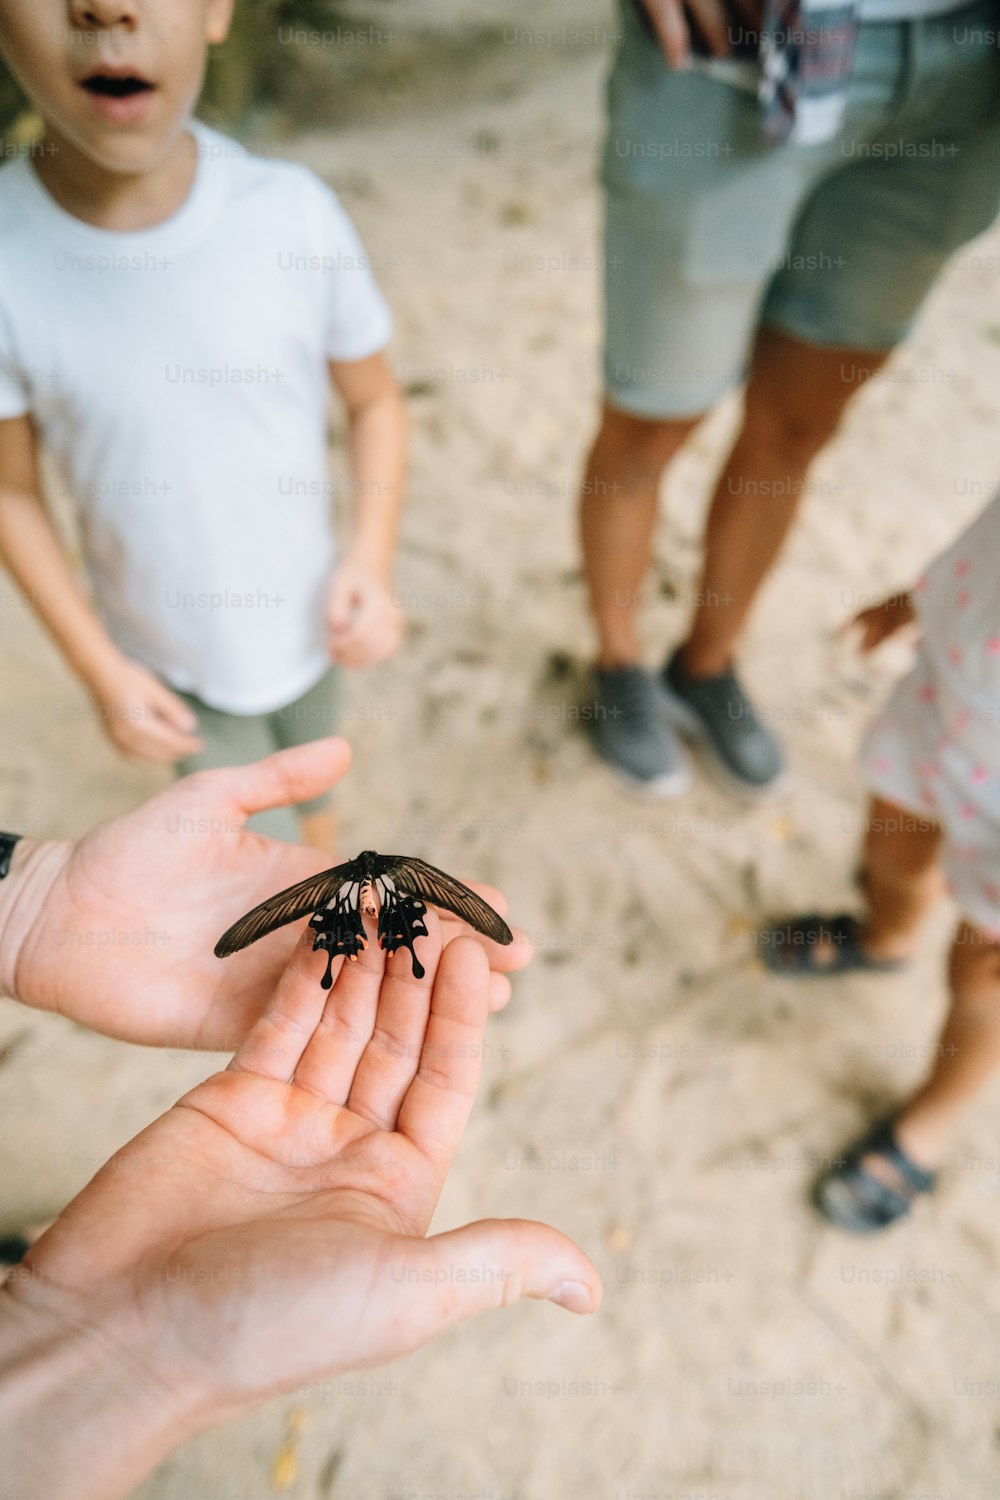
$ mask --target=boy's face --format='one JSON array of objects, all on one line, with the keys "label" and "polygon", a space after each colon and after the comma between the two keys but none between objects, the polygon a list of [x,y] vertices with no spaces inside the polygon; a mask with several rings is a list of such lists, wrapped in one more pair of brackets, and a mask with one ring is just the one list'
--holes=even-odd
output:
[{"label": "boy's face", "polygon": [[45,122],[49,134],[61,139],[106,171],[134,174],[152,170],[171,153],[193,110],[201,88],[208,44],[225,40],[234,0],[51,0],[2,0],[0,7],[0,52]]}]

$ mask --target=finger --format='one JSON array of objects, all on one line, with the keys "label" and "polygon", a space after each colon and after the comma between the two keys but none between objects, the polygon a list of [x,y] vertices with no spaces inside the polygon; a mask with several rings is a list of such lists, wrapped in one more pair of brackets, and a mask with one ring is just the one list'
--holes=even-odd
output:
[{"label": "finger", "polygon": [[351,670],[357,670],[369,665],[367,645],[363,641],[353,640],[347,646],[336,642],[331,643],[330,651],[331,659],[339,665]]},{"label": "finger", "polygon": [[296,1069],[295,1082],[338,1105],[346,1104],[361,1058],[374,1033],[386,967],[386,956],[377,942],[374,923],[365,918],[368,944],[355,960],[342,963],[333,986],[326,995],[321,1017]]},{"label": "finger", "polygon": [[198,726],[197,717],[187,704],[156,679],[151,679],[149,702],[160,718],[177,729],[190,734],[196,733]]},{"label": "finger", "polygon": [[338,632],[349,625],[354,607],[353,588],[349,581],[335,578],[329,596],[328,619],[332,630]]},{"label": "finger", "polygon": [[331,622],[331,638],[341,650],[359,646],[368,649],[370,641],[377,635],[378,625],[377,607],[371,596],[356,592],[352,597],[350,615],[340,623]]},{"label": "finger", "polygon": [[347,741],[338,736],[317,740],[281,751],[249,765],[202,772],[205,798],[245,816],[271,808],[307,801],[327,790],[342,779],[350,766],[351,751]]},{"label": "finger", "polygon": [[512,995],[512,985],[505,975],[491,972],[489,982],[489,1008],[491,1015],[506,1007]]},{"label": "finger", "polygon": [[131,748],[146,758],[169,762],[198,753],[202,747],[202,741],[155,719],[149,719],[139,729]]},{"label": "finger", "polygon": [[690,60],[690,33],[680,4],[675,0],[646,0],[646,7],[668,63],[673,68],[684,68]]},{"label": "finger", "polygon": [[461,936],[472,937],[480,944],[486,954],[491,969],[498,973],[516,972],[526,967],[533,957],[534,947],[529,936],[519,929],[513,928],[513,941],[507,945],[502,945],[475,931],[457,918],[445,919],[442,913],[443,940],[446,944]]},{"label": "finger", "polygon": [[422,1241],[408,1241],[403,1264],[390,1264],[391,1280],[384,1296],[395,1313],[394,1323],[407,1331],[407,1347],[413,1347],[481,1312],[511,1305],[524,1298],[552,1301],[578,1314],[592,1313],[599,1307],[602,1293],[600,1277],[591,1260],[572,1240],[549,1225],[526,1220],[483,1220]]},{"label": "finger", "polygon": [[848,636],[855,628],[863,628],[865,624],[865,619],[867,611],[863,611],[848,618],[841,623],[834,632],[835,638],[842,638]]},{"label": "finger", "polygon": [[428,936],[422,941],[420,956],[425,973],[419,979],[413,974],[411,956],[407,949],[400,949],[387,959],[372,1035],[360,1059],[347,1101],[348,1109],[386,1130],[394,1130],[403,1100],[416,1075],[421,1058],[430,1015],[435,978],[442,949],[440,925],[434,912],[427,912]]},{"label": "finger", "polygon": [[244,1072],[287,1082],[291,1080],[323,1014],[327,996],[319,982],[325,966],[326,955],[312,952],[313,932],[307,928],[295,948],[267,1005],[228,1065],[228,1071]]},{"label": "finger", "polygon": [[731,44],[728,18],[724,9],[718,0],[688,0],[689,7],[706,42],[713,56],[726,57],[731,54]]},{"label": "finger", "polygon": [[759,35],[760,28],[763,20],[763,7],[762,0],[734,0],[736,10],[744,18],[750,29]]},{"label": "finger", "polygon": [[113,735],[113,742],[127,759],[137,763],[171,765],[175,763],[178,757],[171,751],[166,750],[161,746],[150,743],[141,737],[123,739]]},{"label": "finger", "polygon": [[[498,973],[516,972],[527,966],[534,954],[534,947],[528,935],[518,928],[512,928],[513,940],[511,944],[501,945],[476,932],[454,914],[442,910],[439,914],[441,918],[443,938],[446,944],[459,935],[475,936],[486,952],[491,969]],[[509,904],[502,891],[485,883],[468,880],[465,884],[504,917],[508,916]]]},{"label": "finger", "polygon": [[444,948],[432,992],[430,1013],[417,1072],[399,1110],[398,1129],[443,1170],[447,1168],[471,1111],[481,1072],[484,1030],[489,1009],[489,967],[481,945],[469,939],[460,937]]}]

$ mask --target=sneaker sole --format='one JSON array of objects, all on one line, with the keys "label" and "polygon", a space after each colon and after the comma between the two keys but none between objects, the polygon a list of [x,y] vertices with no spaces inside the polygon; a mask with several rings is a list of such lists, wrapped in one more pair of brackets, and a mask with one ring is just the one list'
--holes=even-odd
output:
[{"label": "sneaker sole", "polygon": [[658,676],[657,683],[667,719],[673,728],[694,744],[700,753],[703,763],[715,781],[727,792],[734,793],[754,802],[763,802],[787,792],[794,780],[789,770],[785,769],[772,781],[761,787],[738,776],[717,752],[712,737],[697,714],[665,685],[662,676]]},{"label": "sneaker sole", "polygon": [[630,776],[616,767],[612,767],[622,788],[650,800],[664,800],[677,799],[687,794],[693,785],[693,777],[689,767],[648,780],[642,780]]},{"label": "sneaker sole", "polygon": [[598,757],[612,772],[623,789],[651,800],[661,800],[678,798],[686,794],[694,784],[690,765],[682,764],[674,771],[649,779],[644,779],[633,776],[596,750]]}]

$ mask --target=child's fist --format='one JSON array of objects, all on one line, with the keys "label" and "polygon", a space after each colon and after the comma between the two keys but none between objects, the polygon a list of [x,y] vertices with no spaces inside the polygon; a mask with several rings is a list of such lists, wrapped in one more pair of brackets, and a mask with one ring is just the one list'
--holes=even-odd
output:
[{"label": "child's fist", "polygon": [[102,728],[116,746],[130,757],[162,763],[169,763],[198,752],[203,744],[196,736],[197,720],[186,704],[144,667],[121,656],[105,667],[91,684],[91,692],[99,712]]},{"label": "child's fist", "polygon": [[908,592],[892,596],[877,604],[861,611],[847,624],[846,629],[859,628],[861,635],[858,649],[865,654],[874,649],[890,636],[916,619],[916,611],[912,595]]},{"label": "child's fist", "polygon": [[348,558],[336,568],[330,583],[327,613],[329,654],[334,663],[349,668],[361,668],[373,665],[391,656],[399,646],[403,632],[403,613],[393,599],[388,585],[372,572]]}]

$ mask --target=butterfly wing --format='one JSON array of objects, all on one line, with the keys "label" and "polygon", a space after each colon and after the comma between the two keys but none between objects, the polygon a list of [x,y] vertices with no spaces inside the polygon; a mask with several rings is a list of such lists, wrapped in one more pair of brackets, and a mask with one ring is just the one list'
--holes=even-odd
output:
[{"label": "butterfly wing", "polygon": [[309,925],[316,934],[313,944],[313,951],[322,948],[327,952],[326,970],[320,982],[322,987],[327,990],[332,987],[332,967],[334,959],[339,956],[355,959],[366,946],[368,940],[358,902],[359,886],[354,880],[345,888],[341,887],[343,894],[333,905],[316,912],[310,917]]},{"label": "butterfly wing", "polygon": [[315,875],[263,901],[235,923],[224,933],[215,946],[215,956],[222,958],[242,949],[278,928],[325,908],[344,884],[357,877],[356,861],[350,861]]},{"label": "butterfly wing", "polygon": [[509,945],[514,939],[507,924],[496,910],[465,885],[434,866],[414,857],[391,855],[379,857],[378,875],[390,877],[399,889],[456,915],[480,933],[501,945]]},{"label": "butterfly wing", "polygon": [[428,930],[423,919],[427,909],[424,902],[400,890],[390,890],[383,887],[378,922],[378,934],[380,945],[386,953],[391,954],[401,947],[407,948],[411,955],[412,972],[415,978],[424,978],[425,969],[417,957],[414,944],[418,936],[427,935]]}]

